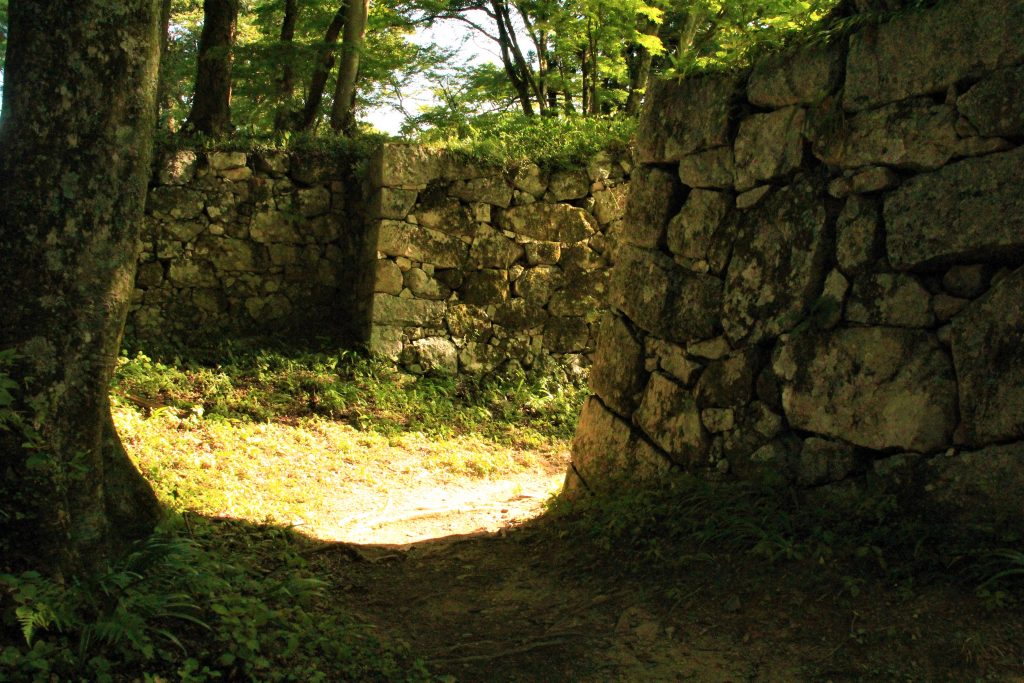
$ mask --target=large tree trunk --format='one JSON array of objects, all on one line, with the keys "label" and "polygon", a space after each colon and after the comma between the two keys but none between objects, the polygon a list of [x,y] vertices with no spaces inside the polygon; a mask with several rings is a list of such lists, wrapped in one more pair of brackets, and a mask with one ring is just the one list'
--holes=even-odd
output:
[{"label": "large tree trunk", "polygon": [[315,128],[325,88],[330,72],[335,60],[334,55],[338,38],[346,22],[346,6],[342,6],[335,15],[325,34],[323,46],[311,77],[310,84],[303,109],[298,115],[294,123],[294,129],[304,131]]},{"label": "large tree trunk", "polygon": [[204,22],[199,42],[197,75],[193,93],[192,107],[187,122],[187,128],[192,131],[212,136],[222,136],[230,132],[231,124],[230,112],[232,51],[238,11],[238,0],[204,0]]},{"label": "large tree trunk", "polygon": [[20,0],[10,4],[10,40],[7,53],[0,138],[0,347],[20,354],[8,372],[20,384],[15,405],[29,424],[0,434],[0,562],[7,569],[35,568],[56,576],[72,575],[101,563],[127,541],[150,531],[159,513],[153,493],[126,457],[110,421],[108,390],[135,275],[139,230],[150,167],[160,45],[160,0]]},{"label": "large tree trunk", "polygon": [[[283,131],[289,129],[289,121],[293,115],[292,108],[292,98],[294,90],[294,63],[291,53],[284,58],[278,90],[280,101],[275,117],[274,131]],[[290,47],[293,43],[298,16],[298,0],[286,0],[284,17],[280,34],[280,43]]]},{"label": "large tree trunk", "polygon": [[342,56],[331,112],[330,121],[333,131],[351,135],[355,129],[355,108],[356,86],[361,55],[364,45],[370,4],[370,0],[348,0],[348,9],[342,47]]}]

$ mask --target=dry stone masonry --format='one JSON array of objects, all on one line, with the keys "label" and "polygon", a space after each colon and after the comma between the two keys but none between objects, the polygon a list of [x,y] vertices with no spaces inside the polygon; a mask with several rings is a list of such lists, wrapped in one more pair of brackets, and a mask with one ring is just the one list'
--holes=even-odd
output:
[{"label": "dry stone masonry", "polygon": [[376,256],[370,349],[415,372],[468,373],[490,372],[514,363],[527,368],[545,356],[568,359],[585,365],[595,345],[596,325],[605,306],[612,248],[622,227],[631,165],[626,159],[600,153],[585,168],[549,172],[531,164],[515,169],[495,169],[468,162],[452,154],[411,145],[385,144],[371,163],[370,177]]},{"label": "dry stone masonry", "polygon": [[654,85],[640,128],[636,170],[610,287],[610,311],[601,328],[591,380],[593,395],[584,407],[567,482],[570,493],[609,486],[622,479],[647,480],[677,468],[715,479],[779,475],[800,486],[835,490],[871,480],[901,484],[921,497],[991,521],[1021,518],[1024,501],[1024,4],[1017,0],[962,0],[861,30],[838,44],[811,47],[763,61],[746,74],[708,76]]},{"label": "dry stone masonry", "polygon": [[370,277],[362,182],[355,179],[348,165],[319,156],[268,153],[178,151],[164,154],[149,192],[135,294],[128,322],[128,334],[139,340],[177,338],[190,342],[198,335],[209,336],[288,332],[329,335],[349,343],[366,338]]}]

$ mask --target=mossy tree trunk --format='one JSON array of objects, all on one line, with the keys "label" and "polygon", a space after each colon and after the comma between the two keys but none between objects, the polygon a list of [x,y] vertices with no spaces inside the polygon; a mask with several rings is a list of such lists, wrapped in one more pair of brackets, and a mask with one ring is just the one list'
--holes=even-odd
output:
[{"label": "mossy tree trunk", "polygon": [[0,349],[14,348],[19,355],[10,373],[22,385],[15,407],[24,417],[27,428],[0,432],[0,563],[8,569],[35,568],[56,576],[74,574],[99,565],[126,542],[151,530],[159,512],[153,493],[126,456],[111,424],[108,391],[133,285],[146,186],[150,171],[160,45],[160,0],[20,0],[10,5],[10,24],[0,134]]},{"label": "mossy tree trunk", "polygon": [[216,137],[226,135],[231,129],[230,107],[232,83],[231,77],[232,65],[232,53],[240,0],[204,0],[204,22],[199,42],[197,61],[198,65],[191,110],[186,125],[188,130]]},{"label": "mossy tree trunk", "polygon": [[351,136],[355,130],[356,87],[358,78],[360,60],[364,47],[370,4],[370,0],[348,0],[342,47],[342,54],[330,118],[330,123],[333,130]]}]

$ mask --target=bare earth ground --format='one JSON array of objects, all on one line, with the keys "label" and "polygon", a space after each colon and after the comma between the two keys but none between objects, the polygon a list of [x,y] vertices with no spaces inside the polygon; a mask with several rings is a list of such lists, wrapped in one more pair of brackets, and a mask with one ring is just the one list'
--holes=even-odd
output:
[{"label": "bare earth ground", "polygon": [[861,586],[855,598],[807,564],[769,565],[747,555],[714,557],[683,576],[622,576],[612,558],[603,558],[544,527],[545,522],[521,523],[542,511],[544,498],[560,479],[558,471],[523,475],[508,481],[466,481],[452,486],[392,490],[386,499],[332,528],[305,530],[324,539],[348,541],[317,546],[309,555],[356,617],[376,626],[384,638],[407,643],[443,680],[467,682],[648,681],[1024,681],[1024,621],[1019,610],[983,609],[975,595],[942,585],[905,590],[882,584]]},{"label": "bare earth ground", "polygon": [[[1024,612],[1020,605],[987,609],[969,587],[944,584],[896,586],[881,579],[851,586],[810,562],[770,563],[746,553],[716,553],[688,563],[684,573],[628,575],[621,565],[626,549],[604,553],[577,539],[565,522],[542,517],[547,499],[560,486],[567,459],[566,446],[500,448],[480,441],[377,437],[322,420],[300,425],[223,425],[185,420],[144,420],[134,412],[119,411],[119,429],[143,472],[158,473],[163,490],[202,489],[200,514],[291,524],[311,540],[306,552],[316,572],[330,583],[340,610],[375,626],[383,639],[406,644],[444,681],[474,682],[855,681],[1024,681]],[[496,463],[491,475],[467,472],[463,462]]]}]

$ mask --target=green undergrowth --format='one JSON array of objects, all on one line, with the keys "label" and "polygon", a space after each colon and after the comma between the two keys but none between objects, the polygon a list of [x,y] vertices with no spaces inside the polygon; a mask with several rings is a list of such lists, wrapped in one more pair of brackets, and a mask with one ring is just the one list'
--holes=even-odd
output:
[{"label": "green undergrowth", "polygon": [[187,525],[180,516],[165,529],[135,546],[126,556],[102,572],[63,585],[34,572],[0,576],[0,680],[32,682],[206,681],[426,681],[430,676],[399,646],[382,644],[369,628],[352,621],[328,594],[330,585],[309,571],[302,550],[308,543],[290,530],[192,516]]},{"label": "green undergrowth", "polygon": [[532,444],[571,437],[586,390],[584,377],[578,372],[551,364],[525,372],[520,370],[486,377],[458,376],[415,376],[395,370],[394,364],[347,351],[318,351],[298,352],[275,349],[227,349],[218,359],[173,357],[159,361],[140,352],[120,358],[111,395],[146,411],[170,408],[182,415],[197,415],[205,419],[262,422],[318,416],[347,422],[362,431],[388,435],[416,432],[429,436],[444,437],[473,434],[504,444]]},{"label": "green undergrowth", "polygon": [[286,133],[274,135],[262,135],[239,130],[226,137],[214,138],[196,134],[186,136],[161,130],[155,142],[157,151],[166,153],[181,150],[199,150],[207,152],[243,152],[250,153],[273,152],[286,152],[308,156],[328,158],[341,169],[352,169],[358,177],[366,172],[368,161],[380,146],[391,138],[387,135],[376,133],[364,133],[350,138],[333,134],[319,133]]},{"label": "green undergrowth", "polygon": [[557,117],[537,116],[527,117],[521,114],[509,114],[484,115],[473,118],[455,134],[448,129],[433,131],[423,138],[423,142],[447,149],[469,160],[501,167],[516,166],[531,162],[548,169],[580,167],[600,152],[621,152],[627,149],[635,133],[637,120],[630,117]]},{"label": "green undergrowth", "polygon": [[1016,531],[976,525],[970,526],[916,509],[887,490],[867,490],[851,495],[822,498],[799,493],[782,484],[741,482],[711,483],[680,474],[660,486],[641,489],[623,487],[615,492],[590,496],[576,502],[555,500],[550,511],[558,523],[551,527],[564,538],[578,538],[619,567],[631,572],[672,574],[740,552],[766,564],[808,562],[854,597],[866,581],[881,580],[905,587],[936,581],[953,583],[975,589],[979,597],[993,606],[1018,604],[1024,593],[1024,542]]}]

